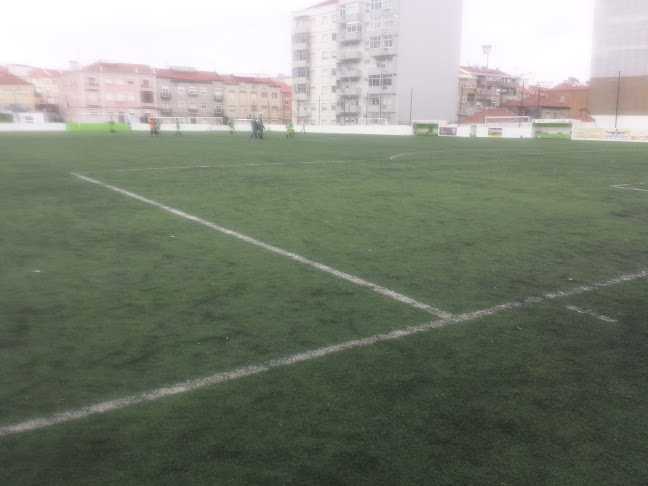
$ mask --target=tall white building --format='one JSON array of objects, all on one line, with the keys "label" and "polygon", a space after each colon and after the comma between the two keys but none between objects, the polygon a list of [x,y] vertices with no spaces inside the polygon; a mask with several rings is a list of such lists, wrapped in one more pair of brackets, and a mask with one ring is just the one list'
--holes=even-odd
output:
[{"label": "tall white building", "polygon": [[330,125],[349,125],[379,123],[407,124],[414,120],[456,120],[458,72],[461,36],[462,0],[328,0],[293,14],[293,118],[297,124]]},{"label": "tall white building", "polygon": [[591,69],[589,111],[601,125],[613,126],[618,119],[618,126],[648,126],[648,0],[596,0],[595,6],[594,30]]}]

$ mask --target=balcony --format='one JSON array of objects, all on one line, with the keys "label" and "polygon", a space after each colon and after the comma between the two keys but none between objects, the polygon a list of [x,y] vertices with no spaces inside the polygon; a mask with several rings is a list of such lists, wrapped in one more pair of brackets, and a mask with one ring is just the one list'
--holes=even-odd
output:
[{"label": "balcony", "polygon": [[368,94],[371,95],[393,95],[396,93],[396,89],[394,85],[390,86],[369,86],[368,89]]},{"label": "balcony", "polygon": [[359,115],[360,113],[360,106],[358,105],[347,104],[342,106],[338,107],[337,112],[341,114],[348,115]]},{"label": "balcony", "polygon": [[339,53],[338,54],[338,59],[341,61],[349,61],[358,60],[362,59],[363,56],[361,51],[343,51]]},{"label": "balcony", "polygon": [[223,101],[224,99],[224,94],[222,93],[215,93],[214,96],[214,100],[217,101]]},{"label": "balcony", "polygon": [[359,98],[362,94],[361,88],[354,87],[352,88],[346,88],[342,90],[340,90],[339,94],[347,98]]},{"label": "balcony", "polygon": [[363,16],[362,12],[359,12],[355,13],[351,13],[343,15],[338,15],[337,20],[338,24],[345,24],[349,22],[361,22],[363,18]]},{"label": "balcony", "polygon": [[362,33],[363,32],[345,32],[340,35],[340,42],[345,43],[354,43],[361,42],[363,38]]},{"label": "balcony", "polygon": [[382,57],[390,57],[396,55],[397,51],[395,46],[390,46],[392,47],[388,47],[374,48],[369,50],[369,54],[373,57],[379,58]]},{"label": "balcony", "polygon": [[359,69],[344,69],[346,70],[338,71],[338,77],[342,79],[358,79],[362,77],[362,71]]}]

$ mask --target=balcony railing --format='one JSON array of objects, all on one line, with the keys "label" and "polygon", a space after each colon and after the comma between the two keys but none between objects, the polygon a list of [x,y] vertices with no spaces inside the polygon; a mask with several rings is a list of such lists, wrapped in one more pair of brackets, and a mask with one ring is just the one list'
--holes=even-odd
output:
[{"label": "balcony railing", "polygon": [[358,88],[355,87],[351,88],[346,88],[342,90],[340,90],[339,94],[345,97],[349,98],[356,98],[360,97],[362,93],[361,88]]},{"label": "balcony railing", "polygon": [[362,59],[362,52],[358,51],[341,51],[338,55],[338,59],[343,60],[349,61],[350,60],[358,60]]},{"label": "balcony railing", "polygon": [[383,47],[370,49],[369,52],[372,57],[388,57],[396,55],[397,53],[395,46],[390,46],[392,47]]},{"label": "balcony railing", "polygon": [[340,35],[340,39],[339,40],[344,43],[353,43],[362,41],[363,35],[362,37],[362,32],[345,32]]},{"label": "balcony railing", "polygon": [[362,76],[362,71],[359,69],[346,69],[348,70],[343,70],[338,72],[338,76],[342,79],[354,79],[361,78]]}]

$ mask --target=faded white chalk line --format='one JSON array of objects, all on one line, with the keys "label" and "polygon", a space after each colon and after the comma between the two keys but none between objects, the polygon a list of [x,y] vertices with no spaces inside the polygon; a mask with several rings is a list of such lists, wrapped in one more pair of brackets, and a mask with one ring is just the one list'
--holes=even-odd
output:
[{"label": "faded white chalk line", "polygon": [[442,318],[449,318],[451,314],[415,300],[381,286],[369,282],[357,277],[274,246],[253,238],[223,227],[219,225],[170,207],[142,196],[77,173],[71,173],[81,179],[98,185],[159,208],[181,217],[216,230],[220,232],[286,257],[348,281],[362,287],[369,288],[381,294],[424,311]]},{"label": "faded white chalk line", "polygon": [[590,310],[581,308],[573,305],[566,305],[565,307],[570,310],[574,311],[578,313],[592,317],[606,322],[613,323],[617,322],[617,319],[616,319],[602,315]]},{"label": "faded white chalk line", "polygon": [[56,414],[46,417],[33,419],[0,427],[0,437],[21,433],[120,409],[141,403],[151,401],[248,376],[255,375],[268,370],[325,356],[342,351],[366,346],[379,342],[389,341],[453,324],[476,319],[528,305],[575,295],[605,287],[648,277],[648,270],[643,271],[563,291],[554,292],[469,313],[453,316],[421,325],[408,327],[403,329],[329,346],[256,365],[249,366],[199,379],[189,381],[120,399],[113,400]]}]

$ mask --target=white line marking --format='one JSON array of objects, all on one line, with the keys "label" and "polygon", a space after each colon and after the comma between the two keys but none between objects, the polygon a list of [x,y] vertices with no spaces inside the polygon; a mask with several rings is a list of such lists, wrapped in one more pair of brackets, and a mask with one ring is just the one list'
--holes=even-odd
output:
[{"label": "white line marking", "polygon": [[205,220],[125,190],[76,173],[71,174],[81,179],[101,186],[154,206],[176,215],[203,225],[252,244],[310,266],[348,281],[360,286],[368,288],[398,301],[412,306],[442,318],[452,317],[449,313],[417,301],[406,296],[333,268],[271,245]]},{"label": "white line marking", "polygon": [[620,189],[631,190],[639,191],[648,192],[648,189],[643,189],[631,187],[627,187],[633,185],[639,185],[648,184],[648,182],[639,182],[641,183],[627,184],[620,184],[611,186],[611,187]]},{"label": "white line marking", "polygon": [[[333,163],[343,163],[366,162],[368,160],[359,159],[357,160],[339,160],[317,161],[304,161],[265,163],[230,164],[216,165],[204,165],[182,166],[160,167],[139,168],[121,169],[102,170],[94,171],[86,171],[82,174],[99,173],[122,172],[150,171],[163,170],[178,170],[187,169],[210,168],[254,167],[259,166],[293,165],[301,164],[305,165]],[[74,173],[76,175],[82,173]]]},{"label": "white line marking", "polygon": [[611,318],[594,312],[590,310],[583,309],[576,306],[571,305],[567,305],[566,308],[581,314],[590,316],[595,318],[606,322],[613,323],[617,322],[617,319]]},{"label": "white line marking", "polygon": [[301,362],[346,350],[370,345],[374,343],[393,340],[452,324],[476,319],[527,305],[578,294],[621,283],[648,277],[648,270],[564,291],[557,292],[500,305],[470,313],[454,316],[417,326],[413,326],[383,334],[376,335],[335,345],[329,346],[256,365],[249,366],[199,379],[189,381],[120,399],[113,400],[65,412],[55,414],[49,417],[34,419],[0,427],[0,437],[16,434],[115,410],[157,399],[256,374],[275,368]]},{"label": "white line marking", "polygon": [[[410,155],[415,155],[422,154],[424,155],[428,153],[419,152],[421,153],[407,153],[395,155],[390,157],[389,160],[394,160],[398,158]],[[446,153],[442,151],[438,153]]]}]

